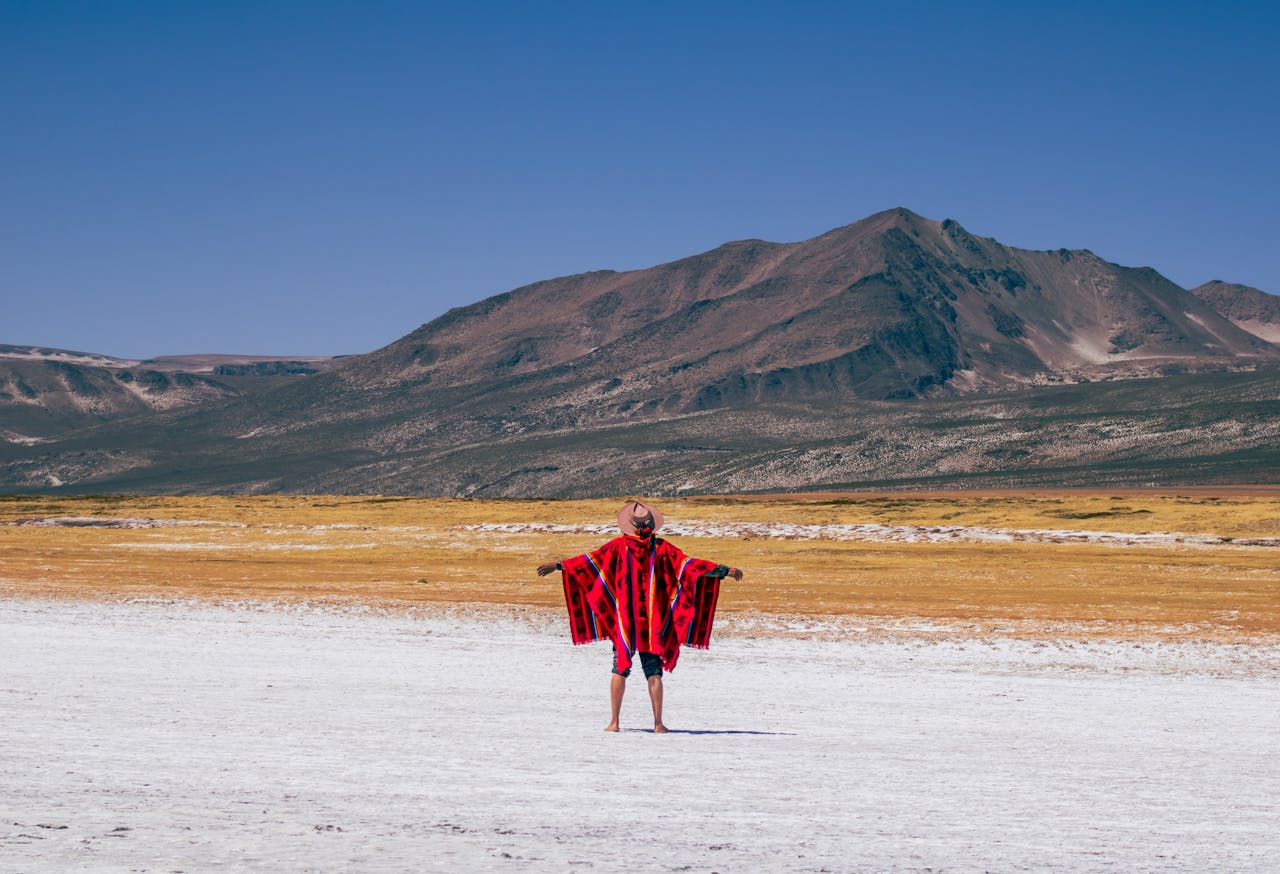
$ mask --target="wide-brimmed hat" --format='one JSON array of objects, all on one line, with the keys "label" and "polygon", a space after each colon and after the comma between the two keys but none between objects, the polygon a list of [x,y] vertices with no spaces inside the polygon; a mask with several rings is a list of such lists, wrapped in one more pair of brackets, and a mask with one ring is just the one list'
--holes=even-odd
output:
[{"label": "wide-brimmed hat", "polygon": [[630,501],[619,510],[617,517],[618,524],[623,533],[634,536],[637,532],[632,520],[636,518],[643,518],[647,515],[652,514],[654,525],[653,529],[655,533],[662,525],[664,520],[663,514],[656,508],[640,501]]}]

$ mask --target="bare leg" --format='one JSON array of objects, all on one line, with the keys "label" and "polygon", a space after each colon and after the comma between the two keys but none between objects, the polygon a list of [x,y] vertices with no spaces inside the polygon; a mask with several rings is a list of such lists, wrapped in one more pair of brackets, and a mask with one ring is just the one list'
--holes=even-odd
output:
[{"label": "bare leg", "polygon": [[625,690],[626,678],[618,674],[612,674],[610,687],[611,709],[611,720],[604,730],[611,732],[618,732],[620,711],[622,701]]},{"label": "bare leg", "polygon": [[648,686],[654,717],[654,733],[666,733],[668,730],[663,722],[662,716],[663,700],[663,684],[661,676],[648,677]]}]

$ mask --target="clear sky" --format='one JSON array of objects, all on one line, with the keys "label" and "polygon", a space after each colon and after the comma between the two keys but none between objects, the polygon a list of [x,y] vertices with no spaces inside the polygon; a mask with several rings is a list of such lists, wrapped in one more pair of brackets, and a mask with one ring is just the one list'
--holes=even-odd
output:
[{"label": "clear sky", "polygon": [[1186,287],[1217,277],[1280,293],[1280,3],[697,2],[435,2],[0,0],[0,343],[29,343],[132,357],[182,353],[340,354],[370,351],[455,307],[537,280],[594,269],[633,269],[673,260],[738,238],[798,241],[896,205],[1026,248],[1088,248],[1119,264],[1154,267]]}]

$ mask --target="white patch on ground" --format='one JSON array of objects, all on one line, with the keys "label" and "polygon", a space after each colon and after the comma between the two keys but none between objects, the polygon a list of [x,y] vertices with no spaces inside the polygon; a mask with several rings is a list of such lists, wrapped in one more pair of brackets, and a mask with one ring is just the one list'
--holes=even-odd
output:
[{"label": "white patch on ground", "polygon": [[4,434],[4,439],[8,442],[27,446],[43,444],[43,443],[54,442],[48,438],[35,437],[18,434],[14,432],[8,432]]},{"label": "white patch on ground", "polygon": [[961,369],[955,371],[947,384],[952,389],[960,392],[971,391],[984,384],[974,369]]},{"label": "white patch on ground", "polygon": [[1240,328],[1271,343],[1280,344],[1280,322],[1271,323],[1258,320],[1239,320],[1234,322]]},{"label": "white patch on ground", "polygon": [[666,683],[669,736],[649,733],[643,682],[630,682],[621,735],[605,735],[608,648],[570,646],[562,624],[319,610],[207,607],[166,603],[98,604],[0,600],[0,868],[16,871],[576,871],[1272,871],[1280,848],[1280,764],[1273,747],[1280,730],[1280,672],[1273,651],[1251,673],[1238,673],[1238,648],[1140,644],[1044,645],[995,640],[946,643],[728,639],[686,654]]},{"label": "white patch on ground", "polygon": [[55,516],[0,522],[0,525],[13,525],[43,527],[81,527],[139,529],[180,527],[223,527],[244,528],[248,527],[246,523],[227,522],[207,520],[186,520],[128,517],[64,516]]},{"label": "white patch on ground", "polygon": [[[1280,537],[1233,537],[1175,532],[1123,532],[1065,529],[1018,529],[941,525],[826,524],[684,521],[664,524],[661,534],[668,536],[744,539],[895,543],[1028,542],[1063,544],[1094,544],[1121,547],[1280,548]],[[135,530],[171,528],[250,528],[246,523],[209,520],[185,520],[143,517],[53,516],[0,522],[0,526],[109,528]],[[451,526],[444,530],[452,532],[511,534],[576,534],[613,535],[618,532],[613,524],[510,523],[477,523]],[[121,542],[117,546],[164,550],[241,549],[313,550],[332,548],[373,548],[386,543],[344,544],[340,546],[288,543],[266,545],[249,543],[234,545],[222,539],[216,541],[172,543]],[[342,523],[329,524],[257,526],[258,532],[274,536],[321,535],[331,532],[370,530],[370,526]],[[409,540],[429,538],[428,529],[417,526],[377,526],[380,531],[408,536]]]},{"label": "white patch on ground", "polygon": [[1079,332],[1075,335],[1071,344],[1071,349],[1080,360],[1086,363],[1095,364],[1104,363],[1112,358],[1110,342],[1104,336],[1090,336],[1083,332]]},{"label": "white patch on ground", "polygon": [[1223,337],[1211,324],[1198,314],[1188,312],[1184,312],[1184,316],[1222,342]]},{"label": "white patch on ground", "polygon": [[[857,524],[831,524],[815,525],[761,522],[684,522],[664,523],[662,535],[722,538],[924,543],[968,542],[1030,542],[1102,544],[1122,546],[1161,546],[1165,545],[1278,547],[1280,537],[1231,538],[1214,535],[1194,535],[1175,532],[1146,532],[1140,533],[1055,529],[1012,529],[971,526],[936,526]],[[501,523],[478,523],[454,526],[449,530],[513,533],[587,533],[604,535],[617,532],[615,526],[605,524]]]},{"label": "white patch on ground", "polygon": [[137,365],[141,361],[130,359],[120,359],[102,355],[77,353],[59,350],[43,350],[33,347],[25,350],[13,348],[6,350],[0,350],[0,358],[49,361],[63,363],[120,368]]},{"label": "white patch on ground", "polygon": [[34,397],[28,397],[22,392],[17,390],[14,383],[10,382],[0,384],[0,389],[3,389],[8,396],[5,401],[8,404],[23,404],[34,407],[45,408],[46,406],[43,394],[38,394]]},{"label": "white patch on ground", "polygon": [[215,384],[199,384],[191,386],[170,385],[160,390],[150,388],[136,381],[118,383],[126,393],[130,394],[149,407],[156,410],[168,410],[199,403],[202,399],[226,397],[232,393],[228,390]]}]

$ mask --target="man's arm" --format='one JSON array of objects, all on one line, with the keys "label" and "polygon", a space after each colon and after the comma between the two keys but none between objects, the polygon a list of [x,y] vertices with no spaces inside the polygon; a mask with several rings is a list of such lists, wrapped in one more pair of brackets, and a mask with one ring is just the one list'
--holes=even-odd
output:
[{"label": "man's arm", "polygon": [[722,564],[718,564],[715,568],[704,575],[708,577],[718,578],[731,577],[736,580],[741,580],[743,577],[743,573],[740,569]]},{"label": "man's arm", "polygon": [[536,570],[539,576],[545,576],[553,572],[564,569],[560,560],[539,565]]}]

